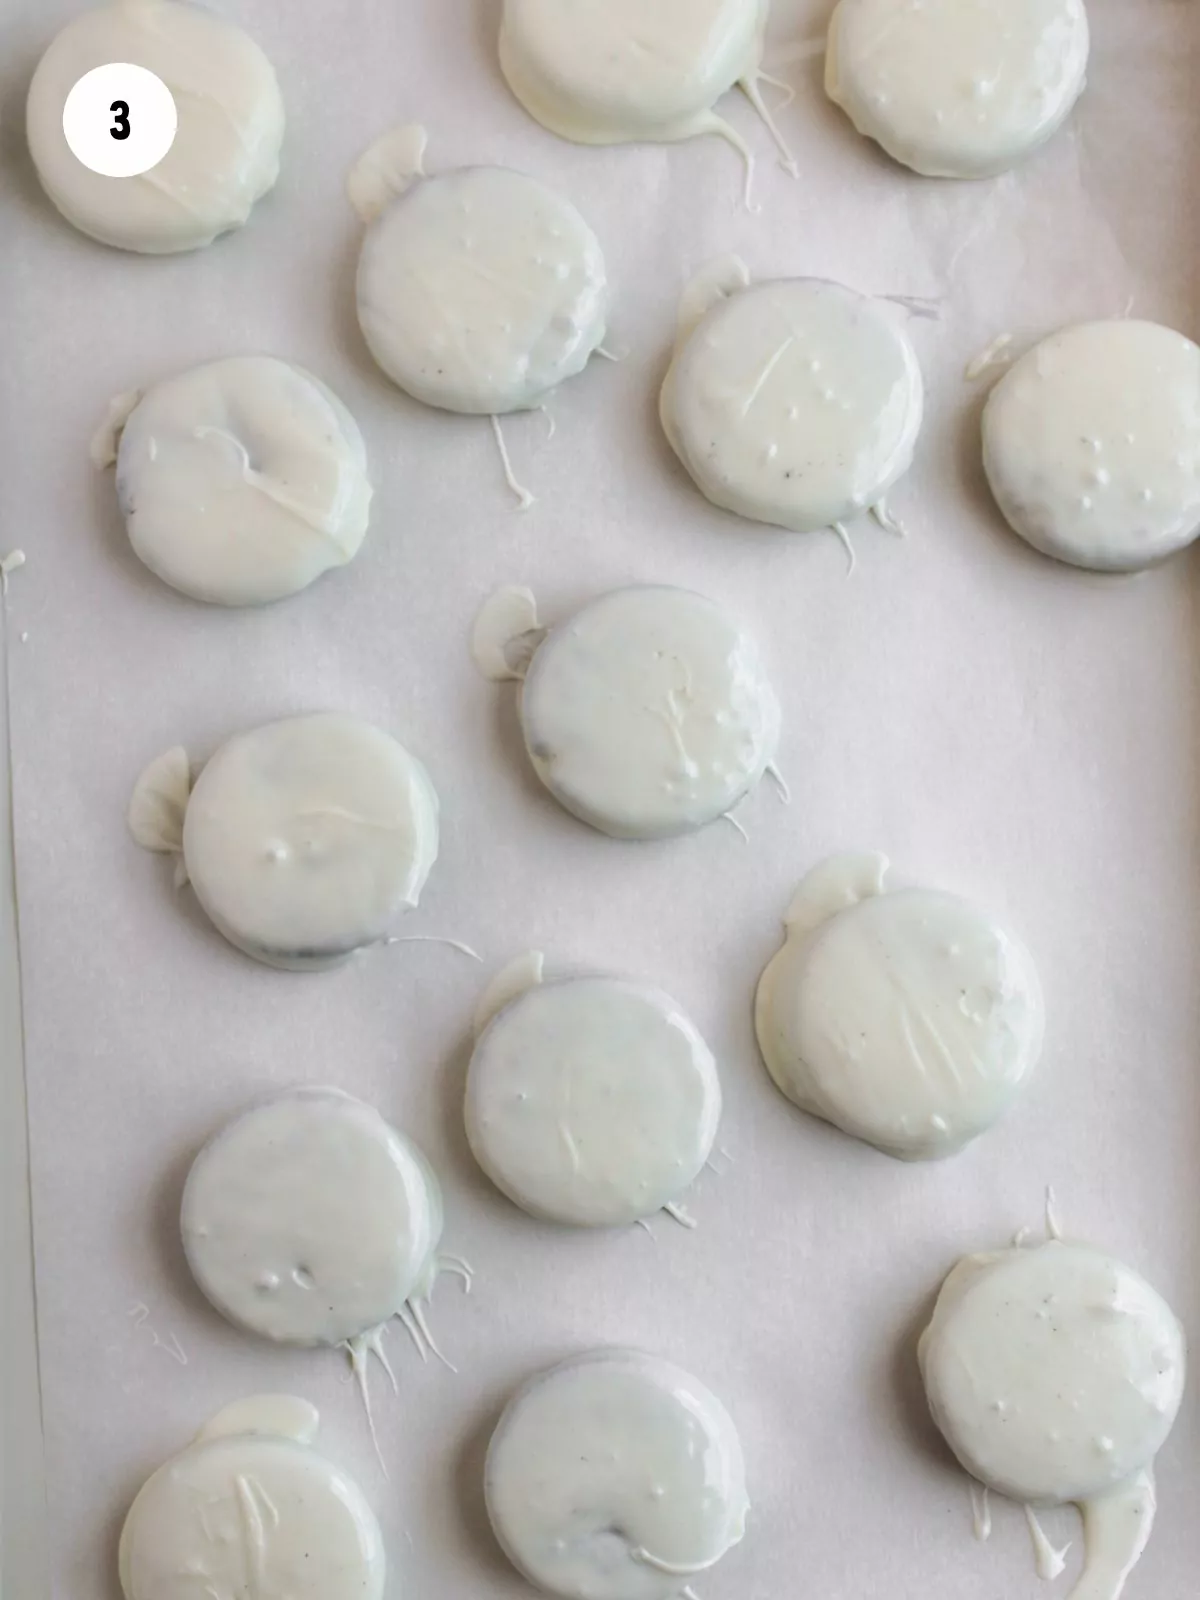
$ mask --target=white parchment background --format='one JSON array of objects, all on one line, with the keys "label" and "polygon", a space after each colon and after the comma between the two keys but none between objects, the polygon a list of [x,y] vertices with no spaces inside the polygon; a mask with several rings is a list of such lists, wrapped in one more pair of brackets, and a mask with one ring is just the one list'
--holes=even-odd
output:
[{"label": "white parchment background", "polygon": [[[782,116],[802,177],[781,174],[747,105],[728,112],[761,152],[758,216],[742,211],[737,158],[713,138],[675,148],[577,149],[542,132],[507,95],[496,66],[494,0],[226,0],[276,62],[291,120],[282,183],[243,232],[191,257],[144,260],[89,244],[41,198],[21,147],[20,104],[37,54],[77,7],[67,0],[8,0],[3,10],[3,541],[29,553],[10,595],[14,756],[42,1361],[56,1598],[113,1600],[118,1524],[140,1481],[224,1402],[254,1389],[294,1389],[321,1405],[326,1449],[359,1477],[382,1516],[399,1594],[520,1596],[481,1519],[480,1453],[503,1398],[533,1367],[612,1340],[667,1353],[712,1383],[744,1437],[755,1511],[744,1545],[698,1586],[705,1600],[987,1600],[1037,1589],[1019,1512],[1000,1506],[990,1546],[971,1542],[965,1482],[932,1435],[914,1378],[913,1327],[954,1256],[1038,1221],[1043,1184],[1055,1183],[1068,1226],[1137,1263],[1196,1329],[1200,996],[1200,653],[1191,556],[1134,581],[1100,581],[1038,559],[1003,529],[978,471],[978,389],[962,382],[964,363],[1001,330],[1026,342],[1069,320],[1135,311],[1197,335],[1195,196],[1200,163],[1200,16],[1191,0],[1093,0],[1092,84],[1069,129],[1021,173],[978,186],[925,182],[886,163],[822,100],[818,60],[791,65],[798,100]],[[1040,958],[1050,1009],[1045,1063],[1026,1099],[1001,1128],[950,1164],[904,1168],[790,1111],[767,1082],[753,1047],[749,1001],[796,880],[821,855],[840,847],[884,848],[906,875],[973,895],[1011,917]],[[480,1271],[471,1300],[444,1284],[433,1320],[461,1375],[422,1366],[398,1329],[392,1339],[402,1392],[377,1404],[391,1482],[383,1481],[337,1355],[276,1353],[227,1329],[189,1283],[175,1226],[181,1180],[198,1143],[255,1095],[295,1081],[333,1082],[372,1101],[423,1144],[445,1179],[448,1243]],[[225,733],[284,712],[345,707],[390,728],[429,764],[444,801],[443,855],[412,929],[471,940],[487,969],[434,946],[400,946],[327,976],[280,976],[234,954],[123,830],[129,785],[147,759],[175,740],[202,758]],[[664,846],[612,843],[560,814],[522,769],[510,697],[475,676],[465,643],[476,605],[500,581],[529,581],[550,620],[609,586],[638,579],[683,583],[727,600],[762,636],[786,711],[781,759],[795,796],[786,809],[767,786],[742,810],[750,845],[724,825]],[[914,324],[931,397],[916,467],[893,499],[912,533],[904,543],[862,524],[852,582],[836,541],[745,526],[706,505],[671,460],[653,413],[681,285],[692,267],[735,248],[758,274],[824,274],[868,291],[936,297],[942,318]],[[503,490],[487,424],[427,412],[389,387],[367,360],[351,307],[357,227],[342,194],[345,170],[368,140],[407,118],[429,124],[431,165],[508,162],[557,183],[587,213],[609,254],[619,366],[598,363],[559,395],[553,443],[539,415],[512,421],[507,440],[539,503],[522,517]],[[527,947],[657,980],[689,1007],[721,1056],[732,1167],[691,1196],[702,1226],[591,1237],[534,1225],[490,1191],[470,1164],[458,1115],[465,1027],[485,972]],[[258,614],[205,609],[176,597],[142,571],[124,544],[110,477],[89,468],[86,443],[110,396],[195,362],[246,350],[291,357],[331,382],[363,423],[378,491],[373,528],[359,561],[292,602]],[[1161,1521],[1129,1595],[1170,1600],[1195,1590],[1200,1441],[1192,1399],[1160,1461]],[[826,0],[776,4],[774,58],[823,31]]]}]

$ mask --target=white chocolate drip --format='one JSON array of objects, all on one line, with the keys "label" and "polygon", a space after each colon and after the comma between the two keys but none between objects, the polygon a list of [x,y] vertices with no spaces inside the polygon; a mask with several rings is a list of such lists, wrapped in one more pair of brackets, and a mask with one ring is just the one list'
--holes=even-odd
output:
[{"label": "white chocolate drip", "polygon": [[425,176],[424,158],[428,143],[428,131],[420,124],[407,124],[393,129],[379,138],[361,155],[347,176],[347,192],[351,205],[364,225],[374,221],[393,200],[407,191],[413,182]]},{"label": "white chocolate drip", "polygon": [[1061,1548],[1054,1546],[1047,1536],[1031,1506],[1026,1504],[1023,1508],[1031,1538],[1037,1575],[1044,1582],[1054,1581],[1065,1569],[1066,1557],[1071,1547],[1069,1543]]},{"label": "white chocolate drip", "polygon": [[24,551],[20,549],[13,549],[0,560],[0,595],[7,596],[10,575],[24,566],[27,559]]},{"label": "white chocolate drip", "polygon": [[385,945],[390,946],[408,943],[427,943],[436,944],[450,948],[476,962],[481,962],[482,958],[474,948],[461,941],[449,937],[424,934],[413,934],[409,935],[392,935],[383,941]]},{"label": "white chocolate drip", "polygon": [[1068,1600],[1119,1600],[1127,1579],[1146,1547],[1152,1531],[1157,1505],[1153,1469],[1148,1467],[1135,1474],[1117,1489],[1107,1495],[1094,1497],[1080,1504],[1084,1533],[1084,1568]]},{"label": "white chocolate drip", "polygon": [[869,508],[872,516],[882,529],[896,538],[907,538],[907,530],[903,522],[892,513],[885,499],[881,499]]},{"label": "white chocolate drip", "polygon": [[196,1436],[197,1442],[253,1434],[271,1435],[288,1438],[305,1445],[314,1443],[319,1430],[319,1412],[307,1401],[285,1394],[263,1394],[239,1400],[224,1408],[206,1423]]},{"label": "white chocolate drip", "polygon": [[518,509],[525,510],[535,503],[535,496],[516,479],[512,466],[499,416],[491,414],[490,421],[506,484],[518,502]]},{"label": "white chocolate drip", "polygon": [[491,980],[481,995],[474,1012],[473,1030],[477,1039],[494,1017],[514,1000],[543,981],[545,959],[542,952],[531,951],[516,958],[500,970]]},{"label": "white chocolate drip", "polygon": [[990,1536],[992,1528],[990,1505],[990,1492],[987,1486],[972,1481],[969,1487],[972,1515],[972,1527],[974,1538],[980,1542],[986,1542]]},{"label": "white chocolate drip", "polygon": [[92,462],[99,470],[116,464],[119,440],[125,424],[142,397],[144,390],[134,389],[117,395],[109,402],[104,419],[92,437],[89,448],[89,455]]},{"label": "white chocolate drip", "polygon": [[518,681],[524,678],[534,652],[546,634],[539,622],[535,597],[527,587],[503,586],[488,598],[478,612],[471,635],[471,648],[474,661],[484,677],[492,681]]},{"label": "white chocolate drip", "polygon": [[676,346],[680,345],[687,340],[708,311],[717,304],[749,286],[751,280],[748,266],[743,259],[735,254],[729,254],[712,260],[693,275],[686,285],[681,296],[677,313]]},{"label": "white chocolate drip", "polygon": [[973,382],[990,371],[1007,366],[1012,359],[1009,353],[1013,342],[1012,333],[1003,332],[995,338],[971,360],[965,370],[965,377],[968,382]]},{"label": "white chocolate drip", "polygon": [[176,745],[151,761],[138,778],[128,807],[127,820],[131,835],[142,848],[159,853],[182,854],[184,818],[191,790],[191,775],[189,759],[183,747]]}]

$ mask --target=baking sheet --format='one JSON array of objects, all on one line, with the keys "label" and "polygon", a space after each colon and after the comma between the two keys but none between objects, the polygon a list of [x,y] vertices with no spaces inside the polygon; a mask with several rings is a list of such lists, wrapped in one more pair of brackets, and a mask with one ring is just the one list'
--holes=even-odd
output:
[{"label": "baking sheet", "polygon": [[[533,1368],[590,1345],[619,1341],[665,1353],[710,1381],[736,1416],[755,1509],[745,1543],[697,1586],[706,1600],[809,1593],[855,1600],[1033,1595],[1037,1584],[1019,1511],[1001,1504],[991,1545],[972,1543],[965,1482],[932,1435],[914,1378],[911,1334],[954,1256],[1038,1221],[1044,1184],[1054,1183],[1069,1227],[1136,1263],[1196,1328],[1200,993],[1200,734],[1194,556],[1132,581],[1097,580],[1038,559],[1004,530],[981,485],[970,358],[1003,330],[1025,342],[1069,320],[1134,311],[1197,335],[1193,186],[1200,135],[1196,8],[1167,0],[1093,0],[1093,82],[1068,130],[1021,172],[981,186],[926,182],[889,165],[824,102],[811,42],[828,17],[825,1],[776,0],[771,54],[799,91],[780,119],[800,158],[798,183],[780,172],[747,105],[728,112],[760,152],[759,215],[741,210],[738,160],[713,138],[673,148],[576,149],[537,129],[507,95],[495,64],[493,0],[228,2],[276,62],[291,118],[283,180],[244,231],[195,256],[146,261],[88,244],[43,202],[20,148],[20,103],[39,50],[77,7],[68,0],[7,0],[0,42],[5,150],[4,539],[29,554],[10,595],[15,796],[54,1596],[113,1600],[119,1521],[142,1479],[221,1405],[247,1391],[293,1389],[321,1406],[326,1449],[359,1477],[382,1517],[398,1593],[508,1596],[527,1592],[491,1543],[481,1509],[480,1455],[503,1398]],[[946,1165],[902,1167],[789,1110],[756,1060],[749,1000],[797,878],[821,855],[842,847],[886,849],[903,875],[970,894],[1011,917],[1039,956],[1050,1009],[1045,1063],[1024,1101],[997,1131]],[[424,1145],[447,1188],[447,1244],[479,1269],[474,1296],[441,1286],[433,1325],[460,1373],[422,1366],[398,1327],[391,1336],[401,1395],[377,1397],[385,1483],[339,1356],[277,1353],[227,1329],[189,1282],[175,1232],[180,1183],[198,1143],[254,1096],[294,1081],[335,1083],[375,1103]],[[229,950],[123,829],[129,786],[147,759],[178,740],[200,759],[230,730],[317,706],[346,708],[389,726],[429,764],[444,801],[443,855],[409,930],[468,939],[486,967],[434,945],[399,945],[326,976],[275,974]],[[784,705],[789,808],[766,785],[741,811],[750,844],[721,824],[682,841],[641,847],[604,840],[557,811],[522,768],[510,694],[478,679],[465,644],[476,606],[498,582],[530,582],[551,621],[606,587],[633,580],[679,582],[727,600],[761,635]],[[812,274],[935,302],[939,317],[913,323],[931,398],[915,469],[892,497],[911,537],[855,527],[860,566],[850,582],[836,540],[754,529],[707,506],[675,466],[654,418],[680,287],[691,268],[732,249],[759,275]],[[626,359],[594,366],[557,397],[554,441],[537,414],[505,424],[514,463],[539,500],[521,516],[504,492],[486,423],[428,413],[386,385],[365,354],[351,306],[357,227],[342,194],[346,168],[387,125],[412,118],[430,126],[430,166],[503,161],[555,182],[583,208],[605,245],[616,293],[610,342]],[[591,1237],[538,1226],[509,1207],[473,1170],[459,1121],[464,1041],[474,998],[490,970],[527,948],[656,980],[688,1007],[720,1055],[730,1166],[704,1175],[689,1203],[701,1224]],[[143,571],[124,544],[110,478],[90,469],[86,444],[111,395],[199,361],[252,349],[292,358],[330,381],[362,422],[378,487],[373,529],[355,566],[265,613],[224,613],[178,599]],[[1200,1435],[1190,1402],[1160,1460],[1160,1522],[1129,1592],[1153,1600],[1194,1587]]]}]

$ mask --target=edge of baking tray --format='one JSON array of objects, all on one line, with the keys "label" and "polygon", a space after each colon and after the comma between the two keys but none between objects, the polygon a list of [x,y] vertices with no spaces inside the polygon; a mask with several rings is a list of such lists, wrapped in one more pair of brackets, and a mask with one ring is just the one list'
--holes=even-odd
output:
[{"label": "edge of baking tray", "polygon": [[0,1595],[31,1600],[50,1595],[47,1550],[47,1506],[34,1280],[20,962],[13,839],[8,690],[7,616],[0,618],[0,852],[0,1291],[0,1591]]}]

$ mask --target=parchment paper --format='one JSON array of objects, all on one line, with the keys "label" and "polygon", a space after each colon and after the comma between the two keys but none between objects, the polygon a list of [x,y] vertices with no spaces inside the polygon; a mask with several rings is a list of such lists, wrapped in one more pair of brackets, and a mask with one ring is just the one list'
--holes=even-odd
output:
[{"label": "parchment paper", "polygon": [[[1198,1326],[1200,735],[1194,556],[1129,582],[1091,578],[1036,557],[1005,530],[982,485],[969,359],[1003,330],[1024,344],[1066,322],[1134,310],[1195,335],[1200,18],[1187,0],[1093,0],[1092,83],[1069,128],[1020,173],[970,186],[907,176],[859,139],[819,92],[825,1],[778,0],[770,59],[798,89],[780,119],[801,163],[798,183],[780,172],[750,108],[731,98],[728,113],[760,152],[759,215],[741,209],[738,159],[715,138],[671,148],[578,149],[539,130],[508,96],[496,67],[494,0],[226,0],[275,60],[290,112],[284,177],[244,231],[197,255],[146,260],[94,246],[62,224],[38,190],[21,148],[20,103],[38,53],[77,7],[68,0],[8,0],[0,48],[5,116],[3,540],[29,554],[10,595],[16,817],[52,1554],[58,1600],[113,1600],[118,1526],[141,1480],[225,1402],[253,1390],[295,1390],[322,1407],[325,1448],[359,1478],[382,1516],[398,1596],[520,1596],[481,1514],[480,1455],[503,1399],[535,1367],[608,1341],[661,1351],[711,1382],[737,1418],[755,1507],[745,1543],[696,1587],[706,1600],[992,1600],[1037,1590],[1020,1511],[1001,1504],[991,1545],[972,1543],[966,1482],[932,1434],[915,1379],[911,1335],[954,1257],[1039,1221],[1044,1184],[1054,1183],[1069,1228],[1131,1260]],[[750,997],[797,879],[821,855],[841,847],[885,849],[903,876],[972,895],[1013,919],[1039,957],[1050,1009],[1045,1061],[1025,1100],[1000,1128],[951,1163],[903,1167],[790,1110],[770,1085],[753,1048]],[[199,1143],[251,1098],[294,1081],[335,1083],[373,1102],[423,1144],[446,1184],[447,1244],[479,1269],[475,1296],[441,1288],[433,1325],[460,1374],[421,1364],[397,1327],[398,1399],[375,1380],[386,1483],[338,1355],[279,1353],[227,1329],[189,1283],[176,1236],[180,1182]],[[350,709],[391,729],[429,764],[444,803],[443,856],[409,929],[471,941],[485,966],[433,945],[396,946],[330,975],[281,976],[228,949],[123,828],[126,797],[143,763],[176,740],[200,759],[229,731],[316,706]],[[467,656],[475,608],[499,582],[530,582],[551,621],[605,588],[635,579],[682,583],[726,600],[762,637],[784,705],[789,808],[765,785],[740,812],[750,843],[722,824],[679,842],[641,847],[602,839],[554,808],[522,766],[510,693],[482,683]],[[589,216],[609,255],[618,366],[597,362],[555,400],[556,438],[537,414],[506,425],[514,463],[539,500],[522,516],[504,491],[487,423],[427,412],[388,386],[367,359],[351,306],[358,228],[342,193],[346,168],[378,132],[410,118],[430,127],[430,166],[507,162],[558,184]],[[835,540],[754,528],[708,507],[674,463],[654,417],[681,284],[696,265],[732,249],[759,275],[819,274],[879,293],[930,297],[939,317],[914,321],[931,404],[915,467],[893,498],[908,540],[859,524],[854,578]],[[491,1191],[470,1163],[459,1116],[464,1040],[477,990],[496,966],[526,950],[656,980],[688,1007],[719,1053],[727,1100],[724,1175],[706,1173],[689,1202],[701,1226],[590,1236],[535,1225]],[[246,350],[290,357],[327,379],[362,421],[378,486],[373,527],[358,562],[276,609],[238,614],[187,603],[145,574],[125,545],[111,478],[90,468],[86,444],[110,396],[196,362]],[[1129,1596],[1174,1600],[1196,1586],[1200,1437],[1192,1399],[1159,1461],[1160,1521]],[[1073,1512],[1047,1518],[1077,1539]]]}]

